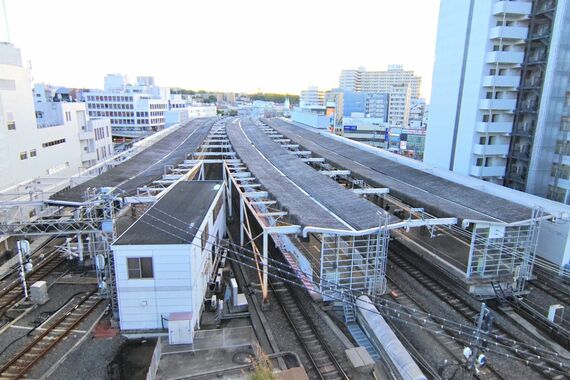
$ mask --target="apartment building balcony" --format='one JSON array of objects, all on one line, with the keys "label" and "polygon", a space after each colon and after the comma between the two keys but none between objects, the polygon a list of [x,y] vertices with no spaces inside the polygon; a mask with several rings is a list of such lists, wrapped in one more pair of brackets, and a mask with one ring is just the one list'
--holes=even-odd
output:
[{"label": "apartment building balcony", "polygon": [[504,14],[511,17],[518,17],[523,18],[529,16],[531,11],[532,6],[532,2],[520,1],[500,1],[495,3],[493,7],[493,15],[502,15]]},{"label": "apartment building balcony", "polygon": [[471,166],[469,174],[476,177],[503,177],[505,174],[505,166]]},{"label": "apartment building balcony", "polygon": [[556,7],[556,3],[554,0],[550,0],[548,1],[544,1],[540,4],[539,5],[535,11],[535,14],[538,15],[555,11]]},{"label": "apartment building balcony", "polygon": [[520,76],[513,75],[505,76],[492,75],[488,75],[483,77],[483,86],[488,87],[500,87],[516,89],[520,83]]},{"label": "apartment building balcony", "polygon": [[519,160],[529,161],[530,159],[530,146],[527,144],[519,144],[515,145],[512,151],[509,156],[512,158]]},{"label": "apartment building balcony", "polygon": [[546,62],[547,56],[545,52],[534,54],[529,55],[527,60],[527,64],[532,65],[538,65],[545,64]]},{"label": "apartment building balcony", "polygon": [[506,111],[511,112],[515,110],[516,106],[516,99],[481,99],[478,107],[482,110],[491,110]]},{"label": "apartment building balcony", "polygon": [[534,102],[527,102],[525,101],[521,103],[519,108],[519,112],[524,113],[536,113],[538,110],[538,104]]},{"label": "apartment building balcony", "polygon": [[510,173],[509,172],[508,177],[507,177],[510,182],[513,182],[521,185],[525,185],[527,180],[527,175],[520,172],[515,171]]},{"label": "apartment building balcony", "polygon": [[525,80],[526,81],[523,81],[521,88],[524,89],[540,89],[542,84],[541,78],[537,77],[534,78]]},{"label": "apartment building balcony", "polygon": [[473,154],[479,155],[492,156],[507,156],[509,149],[509,144],[494,144],[490,145],[474,144],[473,149]]},{"label": "apartment building balcony", "polygon": [[554,154],[552,161],[558,163],[566,165],[570,165],[570,156],[568,155],[558,154]]},{"label": "apartment building balcony", "polygon": [[486,63],[494,64],[517,65],[521,65],[524,60],[524,52],[510,51],[495,51],[491,52],[487,52]]},{"label": "apartment building balcony", "polygon": [[532,127],[529,122],[524,124],[520,124],[516,126],[517,127],[512,130],[512,135],[518,136],[529,137],[535,136],[534,135],[535,131],[533,127]]},{"label": "apartment building balcony", "polygon": [[510,134],[512,130],[512,122],[479,122],[476,126],[476,131],[480,133],[487,133],[506,134]]},{"label": "apartment building balcony", "polygon": [[569,180],[562,178],[555,179],[554,177],[550,177],[549,184],[553,186],[557,186],[561,188],[568,189],[566,190],[570,189],[570,180]]},{"label": "apartment building balcony", "polygon": [[523,41],[527,38],[528,34],[528,27],[512,26],[497,26],[490,29],[489,39],[498,39],[519,41]]}]

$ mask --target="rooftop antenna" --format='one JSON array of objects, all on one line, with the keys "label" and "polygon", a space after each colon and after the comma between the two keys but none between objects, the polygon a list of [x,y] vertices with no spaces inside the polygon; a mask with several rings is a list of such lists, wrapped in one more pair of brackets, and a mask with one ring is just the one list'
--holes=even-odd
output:
[{"label": "rooftop antenna", "polygon": [[6,9],[6,0],[2,0],[3,10],[5,22],[6,30],[7,42],[11,43],[10,39],[10,36],[8,23],[8,19]]}]

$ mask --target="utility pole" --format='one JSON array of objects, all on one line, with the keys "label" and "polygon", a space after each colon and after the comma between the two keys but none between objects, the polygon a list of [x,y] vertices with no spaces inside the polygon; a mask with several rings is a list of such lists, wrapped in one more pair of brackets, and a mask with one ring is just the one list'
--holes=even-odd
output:
[{"label": "utility pole", "polygon": [[[30,254],[30,243],[26,240],[19,240],[16,245],[17,249],[20,267],[20,279],[21,279],[24,292],[24,295],[27,300],[28,296],[28,293],[26,280],[25,275],[26,271],[26,267],[29,261],[28,255]],[[26,256],[28,259],[24,260],[23,256]]]},{"label": "utility pole", "polygon": [[491,310],[487,307],[485,303],[482,303],[475,334],[475,342],[469,347],[465,347],[463,352],[464,356],[467,360],[467,369],[469,372],[468,380],[472,380],[474,372],[479,373],[479,369],[485,366],[487,362],[487,359],[483,352],[485,347],[481,341],[481,332],[487,333],[491,330],[493,318],[491,314]]}]

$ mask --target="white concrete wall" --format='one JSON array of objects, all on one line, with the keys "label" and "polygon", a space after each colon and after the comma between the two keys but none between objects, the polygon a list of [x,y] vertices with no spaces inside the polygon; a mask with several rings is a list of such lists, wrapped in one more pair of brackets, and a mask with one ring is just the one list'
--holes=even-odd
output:
[{"label": "white concrete wall", "polygon": [[332,116],[321,115],[314,113],[308,112],[304,112],[296,109],[291,112],[291,120],[308,126],[313,128],[322,129],[327,129],[330,124],[330,119]]},{"label": "white concrete wall", "polygon": [[[56,106],[59,112],[63,112],[62,123],[57,126],[46,128],[37,128],[31,82],[28,69],[11,63],[19,61],[16,59],[6,60],[13,56],[20,56],[19,50],[9,45],[0,44],[0,56],[7,58],[0,61],[0,189],[5,188],[36,177],[57,176],[69,176],[77,173],[81,165],[81,153],[80,149],[78,124],[80,120],[77,116],[77,112],[85,113],[85,104],[77,103],[60,103]],[[64,139],[64,143],[44,147],[42,144]],[[8,130],[8,124],[11,120],[15,122],[15,130]],[[27,159],[20,159],[20,154],[26,152]],[[65,112],[70,112],[70,118],[66,119]],[[31,157],[34,151],[36,156]]]},{"label": "white concrete wall", "polygon": [[[462,65],[467,29],[469,9],[469,1],[442,0],[440,4],[438,27],[435,52],[435,60],[433,72],[431,99],[424,157],[424,163],[443,169],[449,169],[453,140],[453,135],[462,69]],[[471,149],[470,146],[464,148]]]},{"label": "white concrete wall", "polygon": [[[492,43],[488,37],[492,16],[491,11],[495,1],[474,1],[473,14],[471,26],[471,31],[468,43],[468,49],[463,88],[463,95],[461,101],[458,131],[453,171],[468,176],[471,166],[475,164],[476,159],[472,154],[473,145],[477,143],[479,138],[475,132],[476,125],[481,115],[479,108],[480,101],[485,98],[485,92],[482,86],[482,79],[485,74],[487,52],[492,51]],[[458,3],[468,3],[468,1],[462,1]],[[450,93],[454,91],[449,88]]]}]

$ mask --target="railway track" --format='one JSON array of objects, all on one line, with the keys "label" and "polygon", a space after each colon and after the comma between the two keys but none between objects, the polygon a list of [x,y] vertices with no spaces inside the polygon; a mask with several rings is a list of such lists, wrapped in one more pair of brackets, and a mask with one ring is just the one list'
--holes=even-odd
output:
[{"label": "railway track", "polygon": [[271,287],[277,301],[284,313],[294,332],[304,349],[312,365],[305,368],[308,374],[311,379],[336,380],[348,380],[349,378],[321,335],[317,330],[307,312],[290,288],[281,282],[270,282]]},{"label": "railway track", "polygon": [[98,296],[97,289],[84,295],[80,296],[79,300],[74,302],[59,312],[59,317],[52,321],[47,328],[34,338],[30,343],[0,367],[0,379],[17,379],[22,377],[41,359],[56,345],[63,339],[89,315],[104,299]]},{"label": "railway track", "polygon": [[[41,280],[47,276],[63,263],[67,260],[60,256],[55,252],[38,264],[31,272],[26,275],[26,282],[28,286],[37,281]],[[0,291],[0,316],[2,315],[24,297],[24,293],[22,288],[21,281],[18,279],[12,282]]]},{"label": "railway track", "polygon": [[541,278],[531,281],[532,286],[539,289],[548,294],[557,300],[562,304],[566,306],[570,306],[570,294],[560,289],[545,279]]},{"label": "railway track", "polygon": [[[433,327],[433,331],[429,333],[431,334],[439,345],[441,350],[444,351],[459,364],[463,363],[464,357],[459,354],[463,351],[464,345],[460,344],[455,338],[461,338],[457,332],[449,329],[445,329],[442,325],[438,327]],[[416,299],[414,295],[395,284],[397,283],[391,277],[387,276],[389,287],[391,289],[397,293],[396,302],[403,307],[409,312],[413,310],[421,310],[426,313],[430,312],[422,307]],[[487,366],[479,370],[479,373],[474,375],[476,378],[483,379],[496,379],[500,380],[504,379],[504,376],[500,375],[495,369],[489,366]]]},{"label": "railway track", "polygon": [[[479,310],[472,306],[440,283],[440,280],[436,280],[410,261],[406,259],[396,244],[391,244],[390,249],[391,251],[390,260],[400,268],[410,275],[423,286],[454,309],[457,312],[471,322],[475,324],[479,313]],[[558,380],[568,378],[563,374],[567,365],[564,358],[559,358],[551,357],[543,352],[527,345],[523,345],[519,341],[519,337],[513,336],[499,326],[494,327],[496,332],[491,336],[515,354],[512,356],[516,356],[524,361],[535,371],[542,376],[546,378]],[[556,371],[548,370],[553,367]]]},{"label": "railway track", "polygon": [[[37,260],[38,256],[42,255],[47,256],[51,255],[55,251],[58,244],[63,242],[65,240],[57,237],[53,237],[48,239],[39,246],[35,248],[35,249],[31,256],[33,260]],[[10,281],[9,277],[17,277],[19,270],[19,265],[17,265],[12,267],[13,269],[4,273],[0,279],[0,281],[5,282]]]}]

